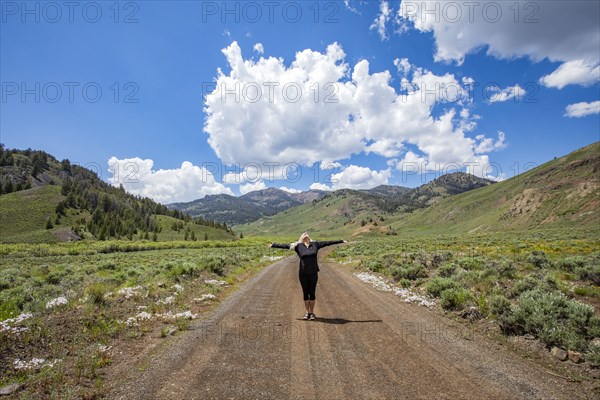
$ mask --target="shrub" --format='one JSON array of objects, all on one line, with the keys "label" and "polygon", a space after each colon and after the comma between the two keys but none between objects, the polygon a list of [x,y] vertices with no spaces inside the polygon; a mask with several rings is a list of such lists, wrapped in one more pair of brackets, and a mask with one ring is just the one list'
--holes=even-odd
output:
[{"label": "shrub", "polygon": [[513,279],[515,276],[516,268],[511,260],[507,259],[497,260],[491,262],[490,267],[497,272],[500,277],[508,278]]},{"label": "shrub", "polygon": [[418,280],[416,279],[427,277],[427,269],[421,264],[406,264],[401,266],[393,268],[391,272],[393,278],[397,281],[401,279]]},{"label": "shrub", "polygon": [[532,290],[538,287],[540,283],[540,279],[536,275],[530,274],[524,278],[516,281],[512,287],[509,291],[510,296],[513,297],[519,296],[522,293],[527,291]]},{"label": "shrub", "polygon": [[404,278],[403,278],[399,280],[399,282],[400,286],[404,288],[408,288],[412,286],[412,281],[408,279]]},{"label": "shrub", "polygon": [[55,285],[59,284],[62,279],[66,274],[66,272],[64,271],[51,271],[46,277],[46,282],[50,284]]},{"label": "shrub", "polygon": [[478,257],[463,257],[458,260],[458,264],[464,269],[467,270],[477,270],[482,268],[485,264],[485,260],[481,257],[476,256]]},{"label": "shrub", "polygon": [[566,257],[555,262],[556,267],[564,270],[569,272],[573,272],[577,268],[585,266],[586,262],[586,258],[579,256],[572,257]]},{"label": "shrub", "polygon": [[224,276],[224,270],[226,265],[226,261],[224,257],[211,257],[207,259],[206,258],[203,268],[206,270],[216,274],[220,276]]},{"label": "shrub", "polygon": [[448,277],[452,276],[455,272],[457,267],[456,264],[452,263],[448,263],[441,266],[438,271],[438,274],[443,277]]},{"label": "shrub", "polygon": [[544,251],[535,250],[530,253],[530,254],[527,258],[527,262],[531,263],[538,268],[542,268],[547,267],[550,265],[549,259]]},{"label": "shrub", "polygon": [[489,305],[490,312],[501,320],[501,322],[505,322],[512,312],[511,306],[511,302],[505,296],[501,295],[494,295],[490,298]]},{"label": "shrub", "polygon": [[459,310],[463,308],[467,302],[471,300],[472,296],[469,291],[463,288],[453,288],[442,291],[440,298],[440,303],[443,308],[447,310]]},{"label": "shrub", "polygon": [[587,281],[591,282],[596,285],[600,285],[600,265],[595,265],[593,264],[582,267],[576,268],[576,272],[580,280]]},{"label": "shrub", "polygon": [[588,337],[592,338],[596,337],[600,337],[600,317],[596,316],[594,316],[590,318],[589,323],[587,330]]},{"label": "shrub", "polygon": [[365,262],[361,262],[361,265],[365,267],[372,272],[381,273],[384,271],[384,268],[380,261],[374,260],[370,260]]},{"label": "shrub", "polygon": [[588,350],[585,354],[585,359],[589,361],[594,365],[596,366],[600,366],[600,345],[593,345],[595,346],[590,346]]},{"label": "shrub", "polygon": [[428,281],[426,285],[426,289],[427,293],[435,297],[439,297],[442,292],[447,289],[455,288],[459,287],[458,286],[457,282],[452,279],[448,278],[440,277],[433,277]]},{"label": "shrub", "polygon": [[536,289],[522,293],[514,310],[513,324],[521,326],[527,332],[536,335],[549,346],[559,346],[567,349],[578,350],[584,350],[586,339],[589,335],[588,328],[593,315],[593,308],[589,306],[570,299],[559,293]]}]

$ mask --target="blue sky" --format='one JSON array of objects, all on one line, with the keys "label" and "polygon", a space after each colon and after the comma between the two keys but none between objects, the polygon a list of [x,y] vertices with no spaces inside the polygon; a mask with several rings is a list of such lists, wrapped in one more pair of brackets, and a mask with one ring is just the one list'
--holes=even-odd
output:
[{"label": "blue sky", "polygon": [[[10,148],[37,148],[92,168],[108,181],[121,183],[133,193],[147,195],[161,202],[187,201],[213,193],[239,194],[264,187],[284,187],[289,190],[353,188],[365,188],[384,183],[415,186],[455,167],[495,179],[509,178],[525,166],[539,164],[600,139],[599,51],[600,31],[597,2],[566,2],[536,3],[537,9],[519,2],[519,13],[503,8],[503,17],[494,23],[486,2],[482,2],[470,22],[463,7],[460,20],[441,2],[429,2],[430,16],[412,8],[422,2],[375,1],[299,2],[235,2],[159,1],[115,2],[81,2],[72,10],[62,3],[18,2],[3,1],[0,42],[2,95],[0,117],[1,142]],[[240,101],[211,91],[224,82],[241,84],[241,88],[277,82],[275,101],[250,102],[243,94]],[[426,84],[462,89],[462,96],[448,96],[437,90],[423,100],[399,105],[403,79],[421,91],[408,96],[421,97]],[[283,97],[280,88],[290,81],[303,89],[301,101],[293,102]],[[337,104],[322,104],[328,83],[339,89]],[[490,93],[500,100],[500,90],[517,95],[502,101],[489,102]],[[309,88],[315,81],[321,93],[317,101]],[[275,177],[266,175],[270,163],[279,163],[273,170]],[[281,169],[286,166],[291,178],[281,180]],[[333,169],[318,168],[325,160]],[[300,165],[300,176],[290,173]],[[261,165],[261,174],[252,168]]]}]

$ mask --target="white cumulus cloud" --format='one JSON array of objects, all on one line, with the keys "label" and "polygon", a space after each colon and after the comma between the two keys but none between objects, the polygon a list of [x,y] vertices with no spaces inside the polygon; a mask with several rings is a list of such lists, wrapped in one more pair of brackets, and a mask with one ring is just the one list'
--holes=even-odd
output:
[{"label": "white cumulus cloud", "polygon": [[330,178],[332,185],[330,186],[319,183],[314,183],[309,187],[312,189],[331,190],[345,189],[369,189],[381,185],[387,184],[391,174],[391,170],[389,169],[379,171],[371,170],[370,168],[353,165],[349,165],[342,170],[341,172],[332,174]]},{"label": "white cumulus cloud", "polygon": [[332,189],[332,188],[325,184],[316,182],[314,183],[312,183],[309,188],[310,190],[314,190],[331,191]]},{"label": "white cumulus cloud", "polygon": [[[321,168],[331,169],[340,166],[324,164],[350,158],[353,154],[372,153],[388,158],[399,158],[407,145],[412,145],[432,163],[465,162],[474,161],[481,151],[476,149],[485,136],[475,139],[468,137],[476,127],[478,116],[470,115],[468,85],[473,81],[469,78],[458,78],[449,73],[437,75],[406,60],[396,63],[403,68],[410,66],[411,78],[404,77],[398,89],[392,86],[392,75],[389,71],[371,72],[368,60],[358,61],[353,67],[345,63],[345,54],[340,44],[332,43],[323,53],[309,49],[298,52],[291,64],[286,65],[283,59],[270,57],[256,61],[244,58],[236,41],[222,51],[227,59],[230,71],[226,73],[219,69],[214,90],[206,96],[205,109],[206,116],[204,130],[209,136],[208,142],[219,158],[227,164],[270,164],[275,162],[282,167],[289,163],[310,166],[321,161]],[[444,104],[442,112],[434,116],[433,109],[438,104]]]},{"label": "white cumulus cloud", "polygon": [[563,63],[552,73],[544,76],[540,79],[540,83],[547,87],[561,89],[570,84],[575,84],[583,86],[590,86],[600,80],[600,65],[595,65],[579,59]]},{"label": "white cumulus cloud", "polygon": [[265,189],[267,188],[264,182],[264,181],[261,180],[254,183],[248,183],[240,185],[240,193],[243,195],[250,192]]},{"label": "white cumulus cloud", "polygon": [[253,48],[254,51],[260,54],[264,54],[264,47],[262,43],[256,43]]},{"label": "white cumulus cloud", "polygon": [[598,81],[598,72],[600,40],[600,25],[597,20],[600,13],[600,2],[583,0],[565,1],[534,1],[528,0],[512,1],[448,2],[436,0],[411,1],[403,0],[398,9],[393,21],[402,27],[401,32],[411,27],[422,32],[433,32],[436,44],[435,61],[462,63],[467,55],[485,48],[488,55],[502,59],[509,59],[517,57],[529,57],[534,63],[546,59],[562,63],[556,71],[542,78],[542,83],[551,87],[563,87],[568,84],[588,85]]},{"label": "white cumulus cloud", "polygon": [[592,102],[583,102],[567,105],[564,116],[568,117],[572,117],[579,118],[600,113],[600,101],[596,101]]},{"label": "white cumulus cloud", "polygon": [[204,168],[195,165],[185,160],[179,169],[165,169],[153,170],[154,161],[150,159],[133,158],[121,159],[112,156],[108,161],[109,169],[112,175],[111,183],[116,186],[122,184],[125,190],[133,194],[148,197],[160,203],[165,204],[176,202],[186,202],[201,198],[210,194],[219,194],[223,193],[233,195],[231,189],[216,181],[211,172]]},{"label": "white cumulus cloud", "polygon": [[289,188],[284,186],[282,187],[279,188],[279,189],[292,194],[300,193],[303,191],[298,189],[293,188]]}]

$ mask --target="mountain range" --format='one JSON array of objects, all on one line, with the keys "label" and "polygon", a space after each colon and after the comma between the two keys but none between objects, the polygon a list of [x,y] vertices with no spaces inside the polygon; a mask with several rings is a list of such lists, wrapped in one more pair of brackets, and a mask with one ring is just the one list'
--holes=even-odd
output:
[{"label": "mountain range", "polygon": [[415,189],[385,186],[359,191],[345,189],[332,192],[310,203],[294,207],[250,223],[234,226],[233,229],[247,235],[283,235],[293,237],[306,230],[315,235],[333,237],[347,237],[364,234],[379,234],[400,235],[427,233],[448,233],[453,234],[515,230],[544,229],[599,229],[600,225],[600,143],[597,142],[508,179],[494,184],[464,173],[447,174]]},{"label": "mountain range", "polygon": [[289,209],[306,204],[314,204],[325,196],[350,194],[354,196],[359,196],[371,207],[378,210],[391,212],[400,210],[407,211],[428,206],[442,198],[476,188],[488,185],[494,182],[461,172],[444,175],[428,183],[413,189],[401,186],[381,185],[371,189],[358,190],[342,189],[332,192],[313,190],[297,193],[291,193],[275,188],[269,188],[250,192],[238,197],[225,194],[209,195],[201,199],[190,202],[169,204],[169,208],[178,210],[194,217],[199,217],[225,223],[229,225],[239,225],[255,221],[262,217],[268,217]]}]

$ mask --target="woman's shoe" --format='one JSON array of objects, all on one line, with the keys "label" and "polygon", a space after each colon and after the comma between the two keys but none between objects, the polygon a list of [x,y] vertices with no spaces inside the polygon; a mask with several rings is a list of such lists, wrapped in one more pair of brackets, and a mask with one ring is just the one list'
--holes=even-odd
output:
[{"label": "woman's shoe", "polygon": [[312,312],[309,316],[309,320],[315,320],[316,318],[315,314],[313,313]]},{"label": "woman's shoe", "polygon": [[302,319],[305,320],[309,320],[310,316],[311,315],[307,312],[306,312]]}]

